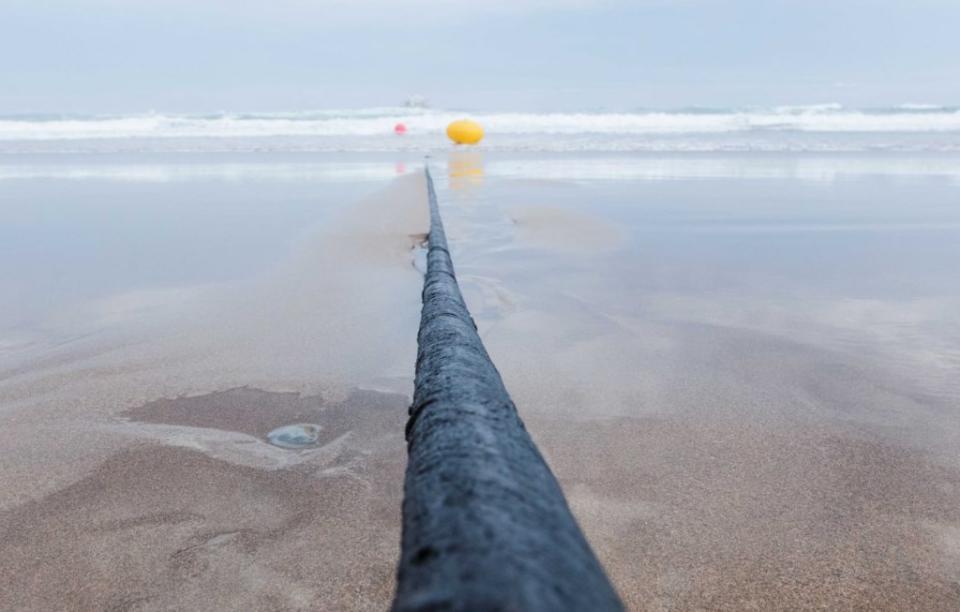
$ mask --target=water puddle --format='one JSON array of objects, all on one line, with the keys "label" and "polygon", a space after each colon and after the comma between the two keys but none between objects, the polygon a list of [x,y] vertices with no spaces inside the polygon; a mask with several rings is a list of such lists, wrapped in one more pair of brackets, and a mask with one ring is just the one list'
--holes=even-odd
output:
[{"label": "water puddle", "polygon": [[270,443],[281,448],[294,450],[308,448],[318,445],[319,434],[322,429],[321,426],[313,424],[294,424],[280,427],[273,430],[267,434],[267,438]]}]

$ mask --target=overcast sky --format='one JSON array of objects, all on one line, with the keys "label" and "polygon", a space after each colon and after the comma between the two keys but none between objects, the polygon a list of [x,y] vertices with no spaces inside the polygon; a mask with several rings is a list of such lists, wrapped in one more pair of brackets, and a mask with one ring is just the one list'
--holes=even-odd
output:
[{"label": "overcast sky", "polygon": [[394,105],[414,94],[423,94],[439,107],[500,110],[625,110],[654,107],[767,105],[836,102],[856,106],[879,106],[910,103],[960,104],[960,0],[260,0],[0,0],[0,113],[177,111],[181,112],[283,110]]}]

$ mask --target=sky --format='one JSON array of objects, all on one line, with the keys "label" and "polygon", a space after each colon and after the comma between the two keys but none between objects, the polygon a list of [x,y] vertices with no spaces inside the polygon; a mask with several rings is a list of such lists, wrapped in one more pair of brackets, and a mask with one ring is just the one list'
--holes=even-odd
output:
[{"label": "sky", "polygon": [[436,107],[481,110],[632,110],[644,108],[728,107],[831,103],[868,108],[918,102],[960,106],[960,0],[268,0],[0,0],[0,114],[267,111],[393,106],[413,95],[423,95]]}]

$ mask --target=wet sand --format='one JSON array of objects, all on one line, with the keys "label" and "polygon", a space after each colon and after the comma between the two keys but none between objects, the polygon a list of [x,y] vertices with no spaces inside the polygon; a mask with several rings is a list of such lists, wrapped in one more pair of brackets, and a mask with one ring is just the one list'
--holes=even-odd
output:
[{"label": "wet sand", "polygon": [[[482,154],[434,160],[449,238],[463,289],[485,342],[532,434],[565,488],[572,508],[629,607],[638,610],[956,610],[960,605],[960,377],[957,281],[948,273],[960,259],[953,223],[956,186],[924,182],[926,208],[900,211],[915,184],[786,180],[585,182],[504,178],[486,170]],[[409,174],[301,231],[272,263],[240,279],[135,288],[66,304],[37,325],[4,335],[0,344],[0,610],[235,610],[385,609],[392,595],[405,452],[402,433],[412,380],[419,301],[418,244],[427,225],[423,184]],[[269,431],[294,422],[320,426],[317,447],[291,451],[268,444]],[[933,226],[918,230],[909,213]]]},{"label": "wet sand", "polygon": [[77,482],[5,513],[3,517],[0,608],[26,610],[76,609],[81,610],[196,609],[240,610],[339,609],[378,610],[392,594],[403,468],[402,428],[406,397],[368,392],[354,394],[338,405],[326,405],[319,398],[246,389],[238,389],[196,397],[154,402],[129,413],[129,418],[147,422],[246,431],[262,441],[266,427],[305,419],[322,425],[324,434],[317,449],[301,452],[296,465],[272,470],[239,465],[187,447],[139,443],[109,457]]},{"label": "wet sand", "polygon": [[649,418],[620,418],[568,427],[549,420],[530,423],[558,473],[562,474],[573,507],[631,608],[651,610],[779,610],[824,609],[890,610],[950,610],[958,601],[957,525],[960,520],[960,473],[928,461],[922,454],[878,442],[850,439],[828,429],[794,428],[783,430],[737,422],[696,422]]}]

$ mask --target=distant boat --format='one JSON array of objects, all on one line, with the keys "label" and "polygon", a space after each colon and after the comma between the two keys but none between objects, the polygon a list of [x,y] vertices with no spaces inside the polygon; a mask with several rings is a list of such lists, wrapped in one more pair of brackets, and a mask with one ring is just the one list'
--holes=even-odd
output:
[{"label": "distant boat", "polygon": [[403,102],[403,106],[407,108],[428,108],[429,106],[427,99],[423,96],[419,95],[411,95]]}]

